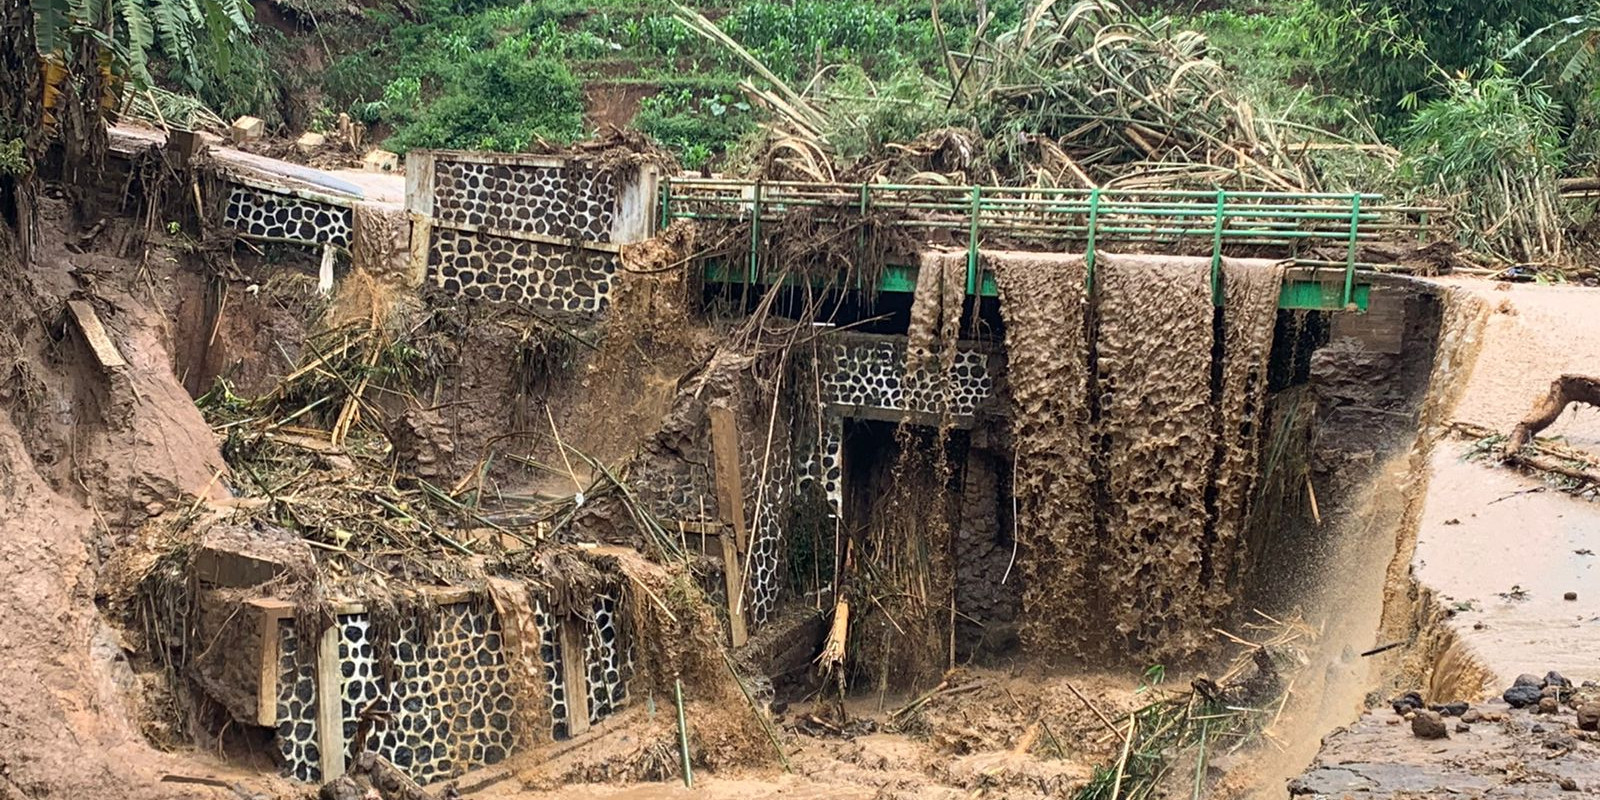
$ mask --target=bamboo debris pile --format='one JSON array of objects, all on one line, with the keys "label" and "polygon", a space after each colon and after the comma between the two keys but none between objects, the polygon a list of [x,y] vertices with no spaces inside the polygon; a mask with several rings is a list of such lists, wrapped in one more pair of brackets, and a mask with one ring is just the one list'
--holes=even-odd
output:
[{"label": "bamboo debris pile", "polygon": [[[1034,0],[1014,28],[994,31],[992,14],[980,19],[968,52],[946,51],[944,82],[923,101],[956,126],[929,132],[911,142],[889,143],[871,152],[848,152],[844,132],[860,120],[855,97],[835,96],[821,77],[797,91],[705,16],[679,4],[676,15],[690,29],[725,48],[753,73],[740,86],[753,102],[771,111],[771,137],[752,163],[764,179],[834,182],[844,180],[938,183],[973,183],[1088,188],[1217,188],[1301,192],[1319,188],[1313,158],[1327,146],[1349,146],[1364,154],[1361,142],[1334,142],[1326,132],[1292,130],[1288,122],[1264,120],[1232,90],[1233,78],[1209,55],[1206,37],[1167,18],[1149,19],[1130,13],[1111,0],[1081,0],[1071,4]],[[1307,137],[1326,140],[1307,146]]]},{"label": "bamboo debris pile", "polygon": [[[1254,640],[1219,630],[1215,633],[1243,647],[1242,653],[1217,680],[1196,678],[1187,692],[1160,693],[1160,697],[1115,720],[1104,719],[1110,738],[1122,740],[1117,760],[1097,767],[1089,783],[1074,795],[1075,800],[1144,800],[1175,784],[1192,788],[1193,798],[1206,797],[1207,764],[1220,753],[1233,753],[1264,739],[1275,744],[1271,729],[1281,716],[1292,692],[1292,682],[1284,686],[1277,665],[1298,660],[1298,651],[1315,636],[1315,631],[1298,619],[1279,620],[1257,611],[1260,620],[1243,626]],[[1180,772],[1192,757],[1192,772]]]},{"label": "bamboo debris pile", "polygon": [[[395,312],[384,297],[359,295],[354,302],[338,298],[323,316],[332,323],[305,338],[301,362],[262,397],[240,398],[223,379],[196,402],[222,440],[222,450],[247,501],[238,504],[245,514],[298,533],[334,573],[386,576],[454,584],[478,569],[467,565],[482,555],[499,558],[543,544],[576,542],[584,513],[599,505],[620,506],[658,552],[678,555],[677,541],[633,494],[623,474],[565,443],[547,412],[542,418],[561,454],[560,464],[548,465],[512,451],[502,460],[571,480],[571,491],[523,495],[504,494],[486,479],[496,460],[494,449],[458,476],[447,463],[430,463],[424,472],[399,452],[409,416],[433,411],[425,399],[454,331]],[[547,372],[552,367],[531,361],[563,358],[566,347],[547,344],[510,367],[518,373]],[[522,337],[520,353],[530,350],[530,334]],[[424,431],[447,440],[449,431]],[[534,339],[562,341],[552,334]]]}]

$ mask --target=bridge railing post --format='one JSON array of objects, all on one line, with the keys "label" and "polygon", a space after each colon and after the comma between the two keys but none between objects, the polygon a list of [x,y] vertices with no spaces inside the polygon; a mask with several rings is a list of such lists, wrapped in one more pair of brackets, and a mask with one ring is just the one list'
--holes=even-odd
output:
[{"label": "bridge railing post", "polygon": [[971,190],[970,199],[970,211],[969,244],[966,283],[966,292],[969,296],[978,294],[980,264],[979,251],[982,186],[974,184]]},{"label": "bridge railing post", "polygon": [[1092,294],[1094,290],[1096,262],[1097,227],[1102,189],[1093,187],[1090,191],[1087,225],[1085,263],[1086,261],[1086,292]]},{"label": "bridge railing post", "polygon": [[1223,306],[1221,267],[1222,267],[1222,249],[1223,235],[1226,219],[1226,205],[1227,191],[1218,189],[1214,215],[1213,240],[1213,250],[1211,270],[1211,288],[1213,304],[1217,306]]},{"label": "bridge railing post", "polygon": [[762,184],[761,180],[756,180],[753,186],[751,232],[748,273],[750,286],[754,286],[759,278],[759,252],[760,232],[763,212],[762,203]]},{"label": "bridge railing post", "polygon": [[1344,309],[1349,309],[1353,300],[1354,286],[1354,278],[1361,211],[1361,204],[1362,196],[1358,193],[1353,193],[1351,199],[1351,212],[1349,238],[1341,305]]}]

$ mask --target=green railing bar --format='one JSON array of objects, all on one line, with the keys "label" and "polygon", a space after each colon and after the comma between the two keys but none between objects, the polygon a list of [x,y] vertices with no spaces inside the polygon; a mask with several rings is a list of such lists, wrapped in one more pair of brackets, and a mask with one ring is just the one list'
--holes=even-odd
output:
[{"label": "green railing bar", "polygon": [[753,212],[751,226],[751,236],[749,272],[750,284],[754,285],[757,281],[759,268],[759,247],[760,227],[762,219],[762,182],[758,180],[753,184]]},{"label": "green railing bar", "polygon": [[1227,218],[1225,213],[1227,192],[1219,189],[1216,193],[1215,219],[1213,235],[1213,249],[1211,271],[1211,289],[1214,304],[1220,306],[1223,302],[1221,281],[1222,249],[1224,230]]},{"label": "green railing bar", "polygon": [[[1353,285],[1350,302],[1342,302],[1344,288],[1340,282],[1289,277],[1282,282],[1277,307],[1288,310],[1344,311],[1352,306],[1359,311],[1365,311],[1369,306],[1371,285],[1364,282]],[[877,290],[890,293],[911,294],[916,290],[918,266],[889,264],[884,267]],[[736,273],[719,262],[710,262],[705,265],[703,276],[707,283],[730,283]],[[998,298],[998,288],[992,273],[986,270],[981,275],[976,294],[981,297]],[[790,274],[781,282],[787,286],[799,286],[807,283],[804,278]],[[826,287],[830,281],[820,278],[812,278],[809,283],[814,287]]]},{"label": "green railing bar", "polygon": [[[868,214],[871,202],[870,198],[871,184],[865,183],[860,184],[859,209],[860,214],[864,219]],[[858,257],[857,261],[858,265],[865,260],[866,252],[866,227],[858,227],[857,248]],[[858,269],[857,275],[858,283],[858,289],[865,289],[863,276]]]},{"label": "green railing bar", "polygon": [[1352,301],[1353,288],[1359,226],[1361,199],[1361,195],[1352,195],[1350,235],[1344,281],[1343,305],[1348,307]]},{"label": "green railing bar", "polygon": [[[1230,196],[1240,199],[1305,198],[1344,201],[1358,195],[1364,199],[1380,199],[1382,194],[1371,193],[1242,191],[1230,192]],[[1065,187],[1038,187],[984,186],[985,193],[992,197],[1005,194],[1026,194],[1064,196],[1087,196],[1097,190]],[[1130,189],[1100,189],[1100,191],[1117,195],[1144,196],[1163,196],[1208,199],[1214,197],[1214,190]],[[817,192],[829,191],[854,193],[860,184],[836,183],[817,183],[805,181],[762,181],[770,188],[799,188]],[[960,185],[921,184],[885,184],[871,184],[878,189],[889,191],[966,194],[971,187]],[[736,189],[749,186],[753,181],[740,179],[696,178],[676,178],[675,183],[681,186]]]},{"label": "green railing bar", "polygon": [[1086,270],[1086,293],[1093,296],[1096,261],[1096,251],[1097,229],[1100,195],[1101,190],[1096,188],[1091,190],[1088,214],[1087,229],[1087,238],[1085,258]]},{"label": "green railing bar", "polygon": [[975,294],[977,290],[979,266],[980,212],[982,200],[982,186],[974,185],[971,191],[971,214],[969,234],[969,244],[966,289],[968,295]]}]

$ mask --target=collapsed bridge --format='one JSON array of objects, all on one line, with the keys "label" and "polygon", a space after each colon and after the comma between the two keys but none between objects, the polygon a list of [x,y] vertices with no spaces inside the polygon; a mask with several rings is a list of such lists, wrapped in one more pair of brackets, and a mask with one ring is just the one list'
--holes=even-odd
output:
[{"label": "collapsed bridge", "polygon": [[[1387,206],[1375,195],[1178,192],[775,183],[663,177],[654,165],[545,156],[417,151],[408,157],[403,208],[337,186],[231,165],[219,221],[245,239],[310,250],[330,285],[344,264],[404,288],[425,304],[513,305],[562,323],[603,332],[626,307],[630,286],[681,279],[697,306],[753,325],[743,344],[726,344],[679,382],[660,426],[638,443],[622,478],[624,509],[576,501],[566,530],[457,543],[470,554],[573,546],[645,552],[666,563],[692,565],[698,590],[714,602],[726,642],[752,651],[794,634],[792,614],[820,599],[853,603],[851,680],[927,681],[956,660],[995,654],[1159,658],[1196,652],[1199,634],[1231,612],[1267,535],[1257,511],[1273,394],[1293,384],[1305,344],[1336,317],[1383,313],[1377,264],[1359,260],[1366,244],[1427,230],[1426,210]],[[499,762],[532,744],[574,736],[645,697],[653,707],[666,673],[634,655],[662,635],[625,610],[652,605],[621,571],[553,593],[534,579],[510,593],[469,571],[458,586],[428,587],[418,612],[397,616],[356,584],[325,599],[320,620],[284,594],[250,596],[262,583],[230,566],[201,576],[255,626],[234,655],[252,664],[235,712],[270,734],[291,776],[323,781],[344,771],[354,748],[371,748],[420,781]],[[293,572],[243,545],[219,541],[205,546],[217,564],[267,562],[274,577]],[[712,245],[675,250],[672,230],[697,226]],[[363,711],[376,702],[395,715],[384,731],[363,729]],[[646,269],[629,263],[633,253],[666,242],[666,258]],[[215,682],[240,682],[236,665],[213,674]]]}]

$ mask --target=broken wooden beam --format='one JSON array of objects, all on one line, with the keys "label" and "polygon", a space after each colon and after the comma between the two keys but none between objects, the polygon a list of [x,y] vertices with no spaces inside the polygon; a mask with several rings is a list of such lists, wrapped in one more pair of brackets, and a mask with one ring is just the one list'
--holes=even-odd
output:
[{"label": "broken wooden beam", "polygon": [[742,480],[740,469],[737,427],[733,411],[725,406],[712,406],[709,411],[711,423],[713,456],[719,519],[734,529],[738,550],[741,554],[747,546],[747,532],[744,511]]},{"label": "broken wooden beam", "polygon": [[730,537],[724,535],[719,537],[725,571],[725,584],[727,595],[727,607],[732,647],[736,648],[744,646],[748,640],[748,632],[746,622],[739,606],[739,600],[743,584],[740,558]]},{"label": "broken wooden beam", "polygon": [[585,621],[579,617],[568,615],[561,620],[559,631],[568,722],[568,736],[575,736],[588,731],[590,726],[588,678],[584,655],[584,643]]},{"label": "broken wooden beam", "polygon": [[127,363],[106,330],[91,304],[83,300],[73,300],[68,302],[69,310],[102,368],[109,370],[125,367]]},{"label": "broken wooden beam", "polygon": [[328,781],[342,776],[346,769],[342,706],[342,674],[339,662],[339,644],[342,628],[336,623],[324,631],[318,644],[315,674],[317,693],[317,731],[321,762],[320,766],[323,780]]}]

